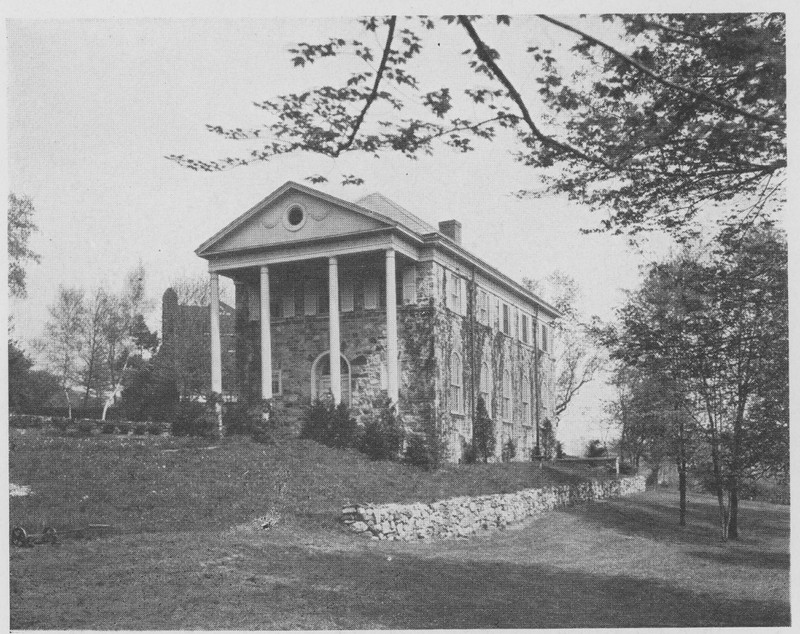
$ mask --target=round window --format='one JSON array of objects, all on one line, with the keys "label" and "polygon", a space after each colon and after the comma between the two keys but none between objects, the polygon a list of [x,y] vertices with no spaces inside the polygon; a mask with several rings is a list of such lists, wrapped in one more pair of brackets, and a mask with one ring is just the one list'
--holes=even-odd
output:
[{"label": "round window", "polygon": [[291,205],[286,211],[283,218],[284,226],[291,231],[297,231],[305,224],[306,218],[305,210],[299,205]]}]

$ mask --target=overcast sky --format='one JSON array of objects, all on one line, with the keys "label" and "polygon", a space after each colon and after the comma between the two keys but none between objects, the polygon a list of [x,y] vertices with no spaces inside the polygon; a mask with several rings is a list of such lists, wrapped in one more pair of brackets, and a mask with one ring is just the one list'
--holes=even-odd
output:
[{"label": "overcast sky", "polygon": [[[141,259],[147,271],[148,294],[156,303],[148,323],[160,331],[158,304],[162,292],[176,276],[205,274],[205,262],[194,255],[195,247],[287,180],[303,181],[310,174],[330,175],[332,183],[318,188],[351,201],[377,190],[432,224],[454,217],[462,222],[464,246],[515,279],[544,277],[557,268],[573,276],[583,289],[585,310],[608,319],[623,298],[622,289],[636,286],[639,266],[650,258],[629,248],[625,239],[605,234],[582,234],[579,228],[596,226],[598,219],[563,199],[517,200],[509,192],[536,185],[537,172],[513,162],[505,144],[485,145],[472,154],[455,154],[446,149],[416,161],[388,155],[378,161],[353,154],[336,160],[300,154],[220,173],[196,173],[163,158],[173,152],[207,160],[234,155],[241,146],[206,132],[205,123],[239,126],[259,123],[259,112],[251,102],[328,83],[330,75],[354,68],[355,58],[295,70],[287,49],[299,41],[324,41],[331,35],[358,33],[351,19],[206,19],[50,20],[9,20],[7,24],[9,191],[33,197],[39,231],[30,242],[42,264],[27,266],[28,299],[11,301],[15,337],[24,343],[39,336],[60,284],[91,289],[100,284],[118,290],[126,273]],[[520,39],[509,41],[504,33],[489,28],[487,38],[501,48],[507,71],[524,91],[536,87],[521,58],[512,52],[533,44],[564,51],[571,42],[539,20],[529,19]],[[425,42],[432,55],[422,75],[423,81],[465,66],[460,51],[469,46],[462,31],[439,26]],[[362,187],[340,187],[335,178],[341,173],[357,173],[367,180]],[[597,418],[597,397],[586,398],[590,411],[577,414]],[[664,252],[666,242],[658,238],[656,252]],[[596,19],[582,25],[603,29]],[[457,71],[457,77],[469,77],[469,71]]]}]

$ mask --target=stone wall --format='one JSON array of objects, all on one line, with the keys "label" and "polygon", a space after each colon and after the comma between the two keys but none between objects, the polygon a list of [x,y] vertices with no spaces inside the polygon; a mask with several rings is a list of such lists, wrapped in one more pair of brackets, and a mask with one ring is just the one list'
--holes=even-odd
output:
[{"label": "stone wall", "polygon": [[461,497],[430,503],[366,505],[346,506],[342,512],[342,521],[355,532],[374,539],[389,540],[410,540],[436,538],[465,537],[480,531],[502,528],[536,514],[575,503],[617,497],[645,491],[645,477],[640,475],[614,479],[590,481],[575,485],[567,485],[536,489],[527,489],[512,493],[487,495],[476,497]]}]

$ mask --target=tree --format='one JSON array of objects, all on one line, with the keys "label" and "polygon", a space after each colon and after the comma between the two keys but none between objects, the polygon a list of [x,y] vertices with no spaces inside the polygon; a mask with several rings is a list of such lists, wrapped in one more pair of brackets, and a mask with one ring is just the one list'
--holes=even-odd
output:
[{"label": "tree", "polygon": [[787,248],[783,237],[771,229],[761,229],[742,236],[734,230],[721,233],[719,244],[709,255],[690,251],[669,262],[651,265],[643,287],[633,294],[620,312],[621,331],[616,339],[614,356],[631,366],[657,364],[682,393],[698,426],[703,429],[710,450],[712,479],[718,500],[722,540],[738,537],[738,497],[740,486],[749,478],[757,477],[759,464],[788,473],[788,452],[783,451],[788,441],[788,402],[783,402],[763,418],[759,415],[764,404],[788,390],[788,376],[788,308]]},{"label": "tree", "polygon": [[[462,153],[475,150],[479,142],[505,141],[515,144],[514,159],[539,171],[544,188],[516,192],[520,196],[560,193],[605,214],[600,229],[633,232],[657,227],[686,237],[697,214],[710,205],[725,203],[728,222],[745,226],[759,215],[767,215],[783,202],[786,156],[785,16],[781,14],[719,14],[603,15],[603,31],[616,30],[618,43],[592,36],[597,24],[581,28],[546,15],[516,16],[369,17],[358,20],[366,38],[336,33],[323,43],[302,42],[289,51],[295,68],[342,58],[355,65],[346,80],[254,103],[266,116],[264,125],[249,129],[207,125],[209,132],[251,147],[221,160],[199,160],[176,154],[166,157],[193,170],[215,171],[265,161],[293,152],[311,152],[334,159],[350,151],[376,156],[393,151],[412,159],[434,152],[440,144]],[[458,69],[443,67],[438,85],[422,87],[416,72],[426,64],[425,50],[450,43],[461,48],[465,40],[464,62],[476,75],[475,84],[458,84]],[[527,42],[525,51],[509,51],[511,43],[531,41],[524,36],[509,36],[516,27],[525,34],[551,28],[569,45],[570,57]],[[535,78],[535,90],[524,90],[508,70],[523,62]],[[342,173],[342,184],[362,184],[362,176]],[[367,41],[377,37],[383,45],[375,52]],[[328,179],[316,173],[306,180],[322,182]],[[409,90],[419,97],[407,100]]]},{"label": "tree", "polygon": [[[553,323],[554,334],[551,347],[554,358],[554,420],[550,421],[552,428],[553,440],[557,431],[559,418],[566,410],[573,399],[584,386],[592,381],[604,367],[606,362],[605,350],[597,339],[597,333],[600,328],[600,322],[595,317],[587,324],[578,307],[580,296],[580,290],[576,281],[566,273],[556,271],[541,282],[528,278],[523,278],[523,284],[532,292],[541,293],[546,285],[550,286],[553,290],[552,304],[563,316]],[[540,366],[538,376],[537,394],[541,394],[545,373]],[[541,367],[542,361],[540,356],[539,361]]]},{"label": "tree", "polygon": [[37,405],[41,405],[48,400],[61,389],[58,377],[48,372],[40,370],[32,370],[33,363],[17,342],[9,339],[8,344],[9,372],[8,377],[9,399],[9,411],[24,412],[31,412]]},{"label": "tree", "polygon": [[485,401],[481,395],[477,398],[476,411],[476,416],[473,425],[473,439],[472,441],[477,460],[488,463],[490,457],[494,457],[496,442],[496,437],[494,424],[488,413]]},{"label": "tree", "polygon": [[41,257],[28,246],[29,239],[32,233],[39,230],[33,219],[35,211],[32,201],[27,195],[19,197],[10,192],[9,197],[8,226],[8,252],[9,262],[8,283],[11,296],[23,298],[26,294],[26,272],[24,268],[25,263],[29,261],[38,263]]},{"label": "tree", "polygon": [[151,332],[148,327],[142,314],[139,313],[134,316],[131,333],[135,347],[141,357],[145,352],[154,353],[158,347],[159,341],[157,331]]},{"label": "tree", "polygon": [[103,326],[103,334],[109,380],[109,389],[102,413],[102,420],[105,420],[108,408],[116,401],[122,390],[122,386],[135,344],[134,331],[136,320],[146,302],[145,295],[145,271],[141,262],[129,272],[126,278],[122,294],[118,296],[107,296],[108,313]]},{"label": "tree", "polygon": [[50,367],[59,380],[60,386],[66,397],[68,408],[68,416],[72,418],[72,408],[69,389],[79,378],[78,371],[78,362],[83,343],[83,333],[85,309],[84,291],[77,289],[72,289],[59,286],[58,298],[55,304],[49,308],[49,319],[45,326],[45,336],[37,342],[37,346],[44,354]]},{"label": "tree", "polygon": [[84,389],[83,407],[87,407],[91,393],[100,398],[104,392],[108,380],[105,365],[105,347],[104,337],[106,324],[111,317],[109,313],[113,308],[110,298],[103,288],[99,287],[93,294],[89,303],[83,312],[83,321],[81,329],[82,341],[80,356],[83,363],[79,373],[80,382]]}]

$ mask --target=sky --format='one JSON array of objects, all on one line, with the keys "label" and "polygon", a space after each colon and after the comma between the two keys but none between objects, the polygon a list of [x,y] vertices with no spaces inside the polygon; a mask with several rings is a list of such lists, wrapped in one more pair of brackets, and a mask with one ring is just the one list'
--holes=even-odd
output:
[{"label": "sky", "polygon": [[[330,184],[314,185],[325,192],[351,201],[377,190],[432,224],[455,217],[463,224],[463,246],[518,281],[524,277],[541,278],[558,269],[574,277],[583,291],[583,310],[609,320],[624,297],[623,289],[636,287],[640,266],[670,247],[668,241],[658,236],[644,255],[630,248],[625,238],[579,231],[598,222],[587,210],[560,198],[517,200],[510,192],[536,186],[537,173],[512,161],[507,144],[486,144],[472,154],[457,154],[445,149],[416,161],[389,155],[377,160],[353,154],[335,160],[304,154],[218,173],[196,173],[163,158],[171,153],[212,160],[234,154],[241,146],[206,132],[205,125],[243,126],[261,121],[251,102],[320,85],[352,65],[355,58],[296,70],[287,50],[299,41],[324,41],[330,34],[358,33],[351,18],[218,18],[182,19],[13,19],[6,22],[8,176],[10,192],[32,196],[39,230],[29,244],[41,257],[41,264],[27,266],[27,299],[9,301],[15,337],[26,347],[41,332],[60,285],[92,289],[101,284],[111,290],[120,290],[125,274],[141,260],[147,273],[147,290],[154,306],[147,322],[160,331],[160,296],[174,278],[206,274],[205,262],[193,254],[199,244],[285,182],[317,173],[331,176]],[[503,51],[507,71],[523,92],[536,87],[521,58],[512,52],[534,43],[563,52],[571,42],[543,22],[532,19],[520,39],[512,41],[495,28],[486,33]],[[468,46],[464,33],[440,27],[426,43],[430,62],[420,73],[424,83],[447,69],[465,67],[460,51]],[[583,443],[598,433],[583,423],[602,417],[603,387],[594,386],[574,405],[571,422],[563,421],[570,442]],[[335,178],[342,173],[357,173],[367,181],[360,187],[340,187]],[[604,36],[602,23],[591,19],[581,24]],[[470,70],[458,70],[455,78],[469,78]]]}]

